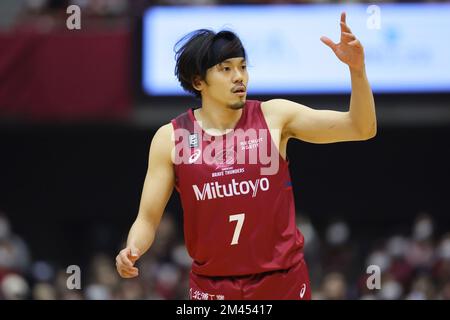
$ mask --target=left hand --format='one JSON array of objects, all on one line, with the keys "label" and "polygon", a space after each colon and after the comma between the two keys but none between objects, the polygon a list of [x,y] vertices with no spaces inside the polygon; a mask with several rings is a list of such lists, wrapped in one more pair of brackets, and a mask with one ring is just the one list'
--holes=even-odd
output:
[{"label": "left hand", "polygon": [[323,36],[319,39],[328,46],[329,46],[340,60],[346,64],[352,69],[356,71],[361,71],[364,67],[364,51],[363,47],[358,39],[352,33],[350,29],[346,23],[346,13],[342,11],[340,25],[341,29],[341,33],[340,42],[337,44],[327,37]]}]

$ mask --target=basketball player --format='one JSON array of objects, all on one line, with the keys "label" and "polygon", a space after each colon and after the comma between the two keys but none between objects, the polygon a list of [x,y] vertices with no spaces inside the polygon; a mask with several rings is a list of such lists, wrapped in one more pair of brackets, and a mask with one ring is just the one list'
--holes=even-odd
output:
[{"label": "basketball player", "polygon": [[118,273],[125,278],[137,277],[140,270],[133,265],[151,246],[163,212],[174,187],[179,191],[184,213],[185,246],[193,260],[189,284],[190,299],[310,299],[311,293],[307,267],[303,254],[304,237],[295,225],[295,209],[286,153],[287,141],[292,138],[314,143],[328,143],[371,139],[376,133],[376,119],[373,95],[366,77],[363,46],[350,30],[342,12],[340,41],[338,45],[326,37],[320,38],[350,70],[352,93],[348,111],[318,110],[287,100],[276,99],[263,102],[246,100],[247,88],[249,77],[246,68],[246,54],[242,43],[234,33],[227,31],[217,33],[207,30],[197,30],[181,40],[176,55],[176,74],[183,88],[201,99],[201,107],[190,109],[159,129],[154,136],[150,148],[148,169],[143,188],[138,215],[130,230],[126,247],[117,255],[116,262]]}]

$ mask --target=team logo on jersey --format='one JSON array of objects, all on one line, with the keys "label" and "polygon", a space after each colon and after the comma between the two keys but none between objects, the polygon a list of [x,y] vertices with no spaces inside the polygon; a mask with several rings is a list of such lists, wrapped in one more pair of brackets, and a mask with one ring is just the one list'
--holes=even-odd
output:
[{"label": "team logo on jersey", "polygon": [[192,155],[190,156],[188,160],[189,164],[191,164],[197,161],[201,154],[201,150],[200,149],[196,149]]},{"label": "team logo on jersey", "polygon": [[198,137],[198,133],[194,133],[190,134],[188,139],[189,141],[189,147],[192,148],[197,148],[199,144],[198,139],[199,141]]},{"label": "team logo on jersey", "polygon": [[214,158],[214,162],[216,165],[216,169],[220,168],[224,168],[232,166],[235,162],[236,158],[236,153],[231,147],[230,149],[224,150],[217,152]]}]

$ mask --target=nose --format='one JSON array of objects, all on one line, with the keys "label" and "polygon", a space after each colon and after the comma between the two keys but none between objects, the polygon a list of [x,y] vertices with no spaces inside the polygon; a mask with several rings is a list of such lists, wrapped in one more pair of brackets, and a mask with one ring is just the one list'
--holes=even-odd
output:
[{"label": "nose", "polygon": [[233,83],[236,83],[243,82],[244,75],[243,77],[243,72],[238,69],[237,68],[234,74],[233,81]]}]

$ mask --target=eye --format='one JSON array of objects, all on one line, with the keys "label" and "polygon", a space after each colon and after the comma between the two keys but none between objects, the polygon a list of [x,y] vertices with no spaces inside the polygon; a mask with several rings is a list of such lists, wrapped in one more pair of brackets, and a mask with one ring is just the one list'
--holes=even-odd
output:
[{"label": "eye", "polygon": [[242,65],[242,69],[245,70],[246,69],[246,65]]},{"label": "eye", "polygon": [[223,70],[226,71],[230,71],[231,70],[230,67],[224,67]]}]

